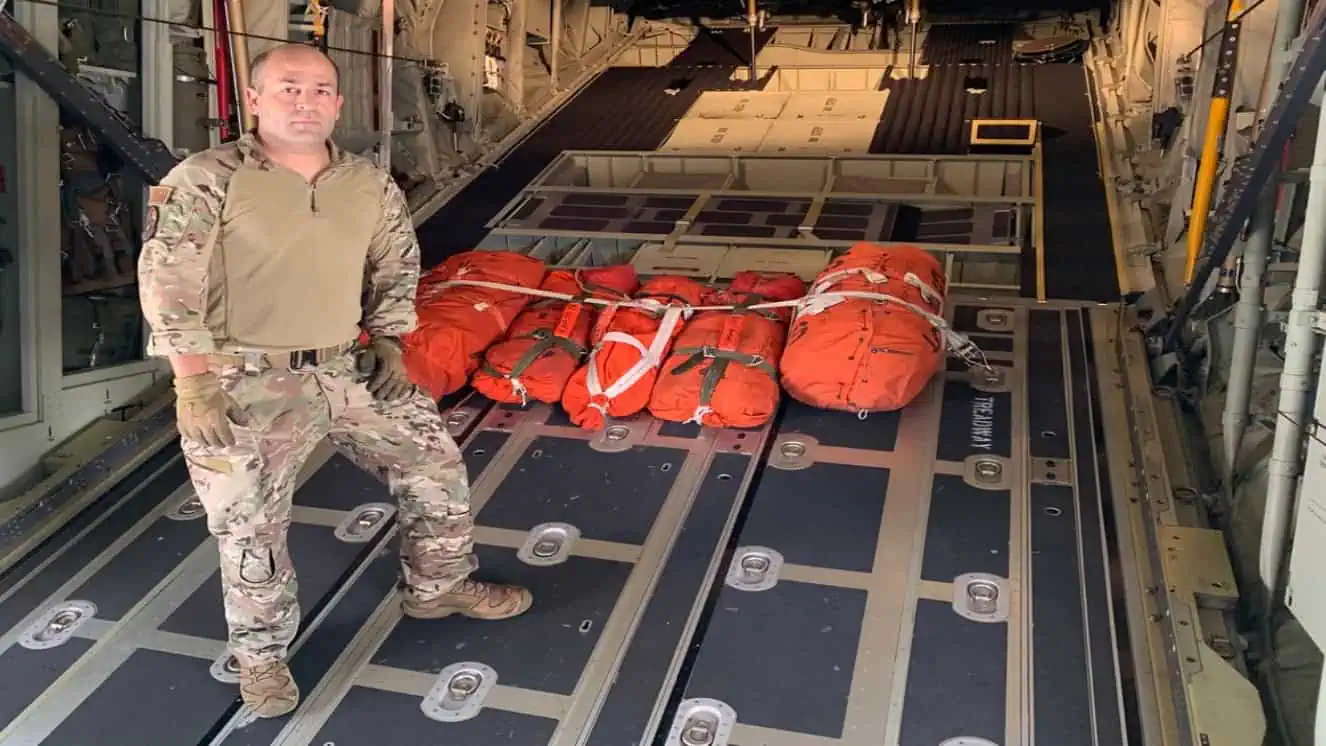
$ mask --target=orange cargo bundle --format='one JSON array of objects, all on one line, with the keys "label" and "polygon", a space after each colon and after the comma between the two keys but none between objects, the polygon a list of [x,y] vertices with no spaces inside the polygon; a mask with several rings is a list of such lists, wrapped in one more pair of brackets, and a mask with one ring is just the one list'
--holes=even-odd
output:
[{"label": "orange cargo bundle", "polygon": [[572,421],[583,428],[598,429],[604,426],[607,417],[626,417],[645,410],[656,379],[658,367],[682,327],[683,317],[690,306],[700,305],[705,293],[705,286],[687,277],[661,276],[645,282],[635,297],[654,306],[653,310],[636,307],[609,307],[601,313],[593,337],[599,340],[586,361],[573,375],[563,394],[562,405]]},{"label": "orange cargo bundle", "polygon": [[471,251],[452,256],[421,279],[417,295],[418,328],[403,338],[404,360],[410,379],[436,399],[459,390],[478,367],[483,351],[504,333],[512,321],[533,297],[525,293],[488,287],[443,284],[454,281],[488,282],[536,289],[543,279],[544,267],[541,260],[515,252]]},{"label": "orange cargo bundle", "polygon": [[734,310],[702,311],[684,326],[651,394],[649,410],[658,419],[676,422],[696,422],[706,426],[747,428],[761,426],[774,415],[781,400],[777,366],[784,344],[792,308],[750,309],[755,304],[795,300],[805,295],[806,284],[794,275],[738,272],[727,289],[711,292],[704,305],[736,305]]},{"label": "orange cargo bundle", "polygon": [[531,400],[552,404],[559,402],[567,383],[584,358],[597,306],[582,302],[585,298],[624,299],[637,289],[638,278],[631,264],[579,270],[551,270],[541,285],[542,290],[574,296],[572,301],[537,297],[513,321],[504,339],[485,351],[483,362],[471,381],[473,388],[494,401],[513,404],[524,404]]},{"label": "orange cargo bundle", "polygon": [[917,246],[895,244],[883,246],[860,242],[828,265],[817,277],[805,304],[796,312],[780,364],[782,383],[792,397],[813,407],[857,412],[890,411],[903,408],[915,398],[945,363],[945,340],[937,324],[948,285],[938,260]]}]

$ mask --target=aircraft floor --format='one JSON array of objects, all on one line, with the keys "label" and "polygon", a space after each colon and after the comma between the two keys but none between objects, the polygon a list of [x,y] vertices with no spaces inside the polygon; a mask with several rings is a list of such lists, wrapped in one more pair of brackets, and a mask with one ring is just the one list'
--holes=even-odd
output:
[{"label": "aircraft floor", "polygon": [[[4,745],[115,746],[217,744],[611,746],[662,743],[679,709],[718,700],[736,714],[728,745],[936,744],[957,736],[999,743],[1122,743],[1121,688],[1106,545],[1110,501],[1095,366],[1104,311],[1016,303],[997,307],[955,300],[951,321],[981,344],[1002,375],[990,385],[955,364],[905,411],[859,418],[785,402],[775,422],[761,431],[712,431],[639,417],[597,434],[571,427],[559,409],[487,407],[470,398],[451,417],[474,481],[481,577],[528,584],[537,600],[526,616],[503,622],[403,620],[395,601],[395,531],[390,516],[358,534],[338,530],[389,499],[382,484],[329,451],[319,450],[297,495],[291,538],[305,619],[291,664],[306,698],[293,717],[247,723],[227,676],[216,552],[200,514],[176,510],[191,498],[177,448],[168,449],[68,527],[0,582],[0,719]],[[421,703],[455,663],[495,676],[476,716],[453,723],[427,717]],[[565,555],[549,564],[521,549],[549,522],[573,526]],[[29,634],[62,607],[91,613],[53,644],[36,643]],[[761,557],[767,562],[767,589],[739,571]],[[994,588],[991,612],[972,606],[971,595]]]},{"label": "aircraft floor", "polygon": [[[712,432],[640,418],[600,435],[571,428],[559,410],[490,408],[475,398],[446,402],[473,479],[482,577],[528,584],[537,597],[529,614],[503,623],[403,621],[395,602],[396,559],[391,508],[382,484],[325,449],[317,453],[296,495],[291,540],[305,616],[292,663],[305,703],[289,718],[246,723],[228,672],[215,546],[192,499],[177,446],[157,454],[0,578],[0,744],[69,746],[365,744],[648,746],[664,742],[679,712],[711,705],[737,721],[715,744],[734,746],[827,746],[831,744],[929,746],[957,737],[999,743],[1122,744],[1127,697],[1107,556],[1113,495],[1104,460],[1104,406],[1094,370],[1108,346],[1099,333],[1113,310],[1015,301],[998,306],[953,297],[948,312],[1005,373],[994,387],[975,381],[957,365],[904,412],[858,418],[785,401],[775,422],[760,432]],[[527,182],[553,155],[598,136],[595,147],[651,148],[700,89],[723,86],[729,69],[609,70],[419,231],[434,260],[506,201],[505,181]],[[426,717],[421,704],[453,663],[487,673],[477,716],[453,722]],[[49,502],[54,505],[127,460],[138,439],[172,426],[169,409],[142,424]],[[551,565],[521,550],[548,522],[574,526],[565,559]],[[737,569],[766,562],[769,588],[751,589]],[[615,104],[611,127],[583,127],[596,109]],[[646,84],[648,105],[622,105],[621,94]],[[692,80],[676,97],[658,93],[680,74]],[[997,591],[992,613],[968,608],[991,590]]]}]

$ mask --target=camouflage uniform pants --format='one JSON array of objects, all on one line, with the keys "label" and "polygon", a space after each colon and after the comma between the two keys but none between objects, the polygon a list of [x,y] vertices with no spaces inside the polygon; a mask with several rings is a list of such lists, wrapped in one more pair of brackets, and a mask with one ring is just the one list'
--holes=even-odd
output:
[{"label": "camouflage uniform pants", "polygon": [[218,357],[211,367],[239,408],[230,418],[237,445],[218,449],[182,438],[182,446],[193,485],[206,510],[209,530],[217,538],[231,651],[243,665],[283,660],[300,623],[296,576],[286,541],[296,477],[314,448],[325,437],[352,462],[386,480],[390,493],[397,499],[401,538],[401,562],[408,591],[425,601],[447,592],[475,570],[467,473],[459,451],[434,403],[422,393],[400,402],[384,403],[373,399],[362,382],[356,382],[351,354],[314,368],[276,368],[246,373],[235,359]]}]

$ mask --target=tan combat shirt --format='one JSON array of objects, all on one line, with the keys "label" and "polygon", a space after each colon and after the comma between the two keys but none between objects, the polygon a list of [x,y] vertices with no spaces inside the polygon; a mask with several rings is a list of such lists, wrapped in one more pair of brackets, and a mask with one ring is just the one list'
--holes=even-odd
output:
[{"label": "tan combat shirt", "polygon": [[141,305],[151,331],[148,355],[165,356],[253,350],[273,352],[331,347],[357,339],[361,328],[373,336],[400,336],[416,327],[415,296],[419,275],[419,247],[403,194],[388,174],[367,159],[332,147],[332,163],[312,181],[267,159],[252,133],[238,140],[194,155],[177,165],[150,193],[138,271]]}]

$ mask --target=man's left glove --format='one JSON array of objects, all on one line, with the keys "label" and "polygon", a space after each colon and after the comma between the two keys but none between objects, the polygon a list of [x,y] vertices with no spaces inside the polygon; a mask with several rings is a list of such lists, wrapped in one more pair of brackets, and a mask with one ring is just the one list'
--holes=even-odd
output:
[{"label": "man's left glove", "polygon": [[403,351],[398,341],[392,338],[382,337],[373,339],[368,347],[363,348],[359,353],[356,366],[360,375],[367,377],[367,388],[376,399],[383,401],[397,401],[405,398],[414,392],[414,386],[408,379],[403,360]]}]

